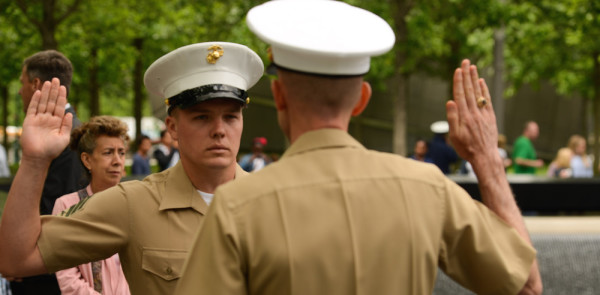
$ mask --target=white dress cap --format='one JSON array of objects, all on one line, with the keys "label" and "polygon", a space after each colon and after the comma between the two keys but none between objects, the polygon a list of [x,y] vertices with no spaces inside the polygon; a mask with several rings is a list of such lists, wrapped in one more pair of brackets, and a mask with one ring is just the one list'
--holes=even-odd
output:
[{"label": "white dress cap", "polygon": [[329,75],[361,75],[368,72],[370,64],[370,57],[383,54],[390,50],[393,46],[395,41],[395,35],[388,23],[380,17],[366,10],[339,1],[319,0],[279,0],[267,2],[251,9],[247,16],[247,23],[251,31],[271,46],[274,63],[278,66],[292,70],[309,73]]},{"label": "white dress cap", "polygon": [[172,105],[175,96],[178,106],[184,108],[208,99],[219,98],[231,98],[246,103],[245,91],[252,87],[263,76],[264,66],[259,56],[253,51],[245,46],[233,43],[215,41],[188,45],[172,51],[156,60],[147,70],[144,77],[144,82],[147,89],[152,95],[152,100],[159,100],[164,105],[167,98]]},{"label": "white dress cap", "polygon": [[430,128],[433,133],[440,134],[444,134],[449,132],[449,125],[447,121],[438,121],[431,124]]}]

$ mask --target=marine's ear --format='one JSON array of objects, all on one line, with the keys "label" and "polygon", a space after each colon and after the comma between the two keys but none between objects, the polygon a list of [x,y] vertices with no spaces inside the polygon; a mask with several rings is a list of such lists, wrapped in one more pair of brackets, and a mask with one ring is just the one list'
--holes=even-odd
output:
[{"label": "marine's ear", "polygon": [[165,124],[167,129],[167,131],[171,136],[171,138],[175,141],[179,140],[178,139],[177,129],[176,114],[174,114],[174,113],[179,110],[173,110],[172,112],[173,114],[168,116],[165,120]]},{"label": "marine's ear", "polygon": [[271,89],[274,99],[277,111],[281,111],[287,108],[287,105],[285,99],[284,90],[283,92],[281,81],[277,80],[273,80],[272,82],[271,80]]},{"label": "marine's ear", "polygon": [[364,81],[362,82],[361,91],[361,95],[359,100],[354,107],[352,111],[352,116],[357,116],[361,114],[367,106],[372,94],[372,89],[369,83]]}]

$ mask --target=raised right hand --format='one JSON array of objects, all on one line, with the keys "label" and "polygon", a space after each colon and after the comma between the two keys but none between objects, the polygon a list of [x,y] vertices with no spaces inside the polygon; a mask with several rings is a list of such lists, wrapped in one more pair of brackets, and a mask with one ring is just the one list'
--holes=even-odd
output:
[{"label": "raised right hand", "polygon": [[[453,90],[454,100],[448,101],[446,105],[448,122],[450,128],[449,137],[453,145],[459,156],[471,163],[476,174],[482,168],[489,171],[490,165],[496,161],[502,170],[504,169],[497,148],[497,142],[498,134],[495,115],[492,105],[492,101],[486,84],[484,80],[479,78],[477,68],[473,65],[471,65],[469,60],[465,59],[462,63],[460,68],[456,69],[453,81]],[[477,99],[484,99],[488,102],[482,106],[478,106]]]},{"label": "raised right hand", "polygon": [[23,160],[32,160],[51,161],[59,155],[69,143],[72,124],[72,114],[69,113],[65,114],[66,96],[66,88],[60,85],[59,79],[53,77],[52,82],[45,81],[41,91],[36,91],[33,96],[29,105],[23,125],[23,129],[21,139],[21,143],[23,151]]}]

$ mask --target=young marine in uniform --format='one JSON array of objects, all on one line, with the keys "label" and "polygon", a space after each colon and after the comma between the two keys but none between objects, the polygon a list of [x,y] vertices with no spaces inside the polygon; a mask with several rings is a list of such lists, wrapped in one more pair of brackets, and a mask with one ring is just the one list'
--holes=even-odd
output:
[{"label": "young marine in uniform", "polygon": [[477,78],[477,70],[465,60],[454,76],[454,101],[446,103],[451,138],[460,155],[472,163],[478,176],[484,204],[475,201],[461,188],[442,174],[437,167],[391,154],[367,150],[347,133],[350,117],[361,113],[369,101],[372,89],[361,77],[369,70],[369,57],[387,52],[394,44],[394,34],[386,22],[374,14],[338,1],[269,1],[250,10],[247,16],[248,27],[271,47],[278,78],[271,83],[280,124],[291,144],[280,160],[253,174],[220,187],[193,246],[175,294],[194,294],[198,289],[207,294],[329,294],[432,294],[438,266],[457,282],[479,294],[516,294],[520,291],[541,292],[541,282],[533,248],[506,179],[502,162],[496,149],[497,129],[489,93],[484,81]]},{"label": "young marine in uniform", "polygon": [[144,81],[148,90],[166,101],[169,115],[165,121],[173,140],[178,140],[181,160],[177,165],[160,173],[151,175],[142,181],[129,181],[98,193],[68,217],[50,216],[41,218],[37,210],[43,182],[49,163],[69,143],[70,115],[64,116],[66,96],[64,87],[59,87],[57,78],[43,86],[42,91],[36,93],[27,112],[22,139],[23,160],[10,190],[0,229],[0,273],[12,276],[21,276],[60,270],[84,263],[104,259],[118,253],[132,294],[172,294],[195,234],[204,217],[216,187],[246,173],[236,163],[243,125],[242,110],[247,103],[247,90],[261,78],[264,68],[263,63],[255,52],[242,45],[222,42],[208,42],[181,47],[155,61],[146,72]]}]

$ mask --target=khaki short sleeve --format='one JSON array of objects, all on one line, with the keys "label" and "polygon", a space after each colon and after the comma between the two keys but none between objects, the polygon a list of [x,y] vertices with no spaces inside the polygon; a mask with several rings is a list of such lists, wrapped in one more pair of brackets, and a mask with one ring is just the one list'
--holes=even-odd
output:
[{"label": "khaki short sleeve", "polygon": [[64,211],[69,212],[68,216],[42,216],[41,222],[42,226],[38,246],[45,265],[49,272],[53,272],[93,261],[103,260],[119,252],[128,240],[128,204],[121,186],[116,186],[96,194]]},{"label": "khaki short sleeve", "polygon": [[508,225],[493,212],[481,203],[472,199],[464,190],[454,183],[447,181],[447,193],[445,207],[444,229],[440,257],[440,268],[449,276],[462,285],[478,294],[517,294],[525,284],[536,253],[533,247],[518,235],[516,230]]}]

